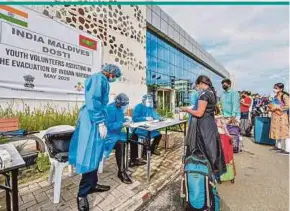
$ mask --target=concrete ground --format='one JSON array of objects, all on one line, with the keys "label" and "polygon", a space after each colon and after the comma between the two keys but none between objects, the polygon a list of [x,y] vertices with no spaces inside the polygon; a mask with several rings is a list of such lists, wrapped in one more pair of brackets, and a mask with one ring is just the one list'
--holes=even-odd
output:
[{"label": "concrete ground", "polygon": [[[143,166],[132,169],[133,173],[132,175],[134,183],[130,185],[123,184],[117,177],[117,167],[114,154],[111,155],[109,160],[104,163],[104,171],[99,176],[100,184],[107,184],[111,186],[111,190],[107,192],[90,194],[88,197],[92,211],[131,211],[135,210],[139,207],[146,201],[150,200],[151,196],[155,194],[169,183],[177,178],[180,173],[182,151],[183,151],[183,134],[179,134],[174,137],[173,143],[168,150],[161,150],[161,155],[157,156],[153,155],[151,161],[151,178],[150,183],[147,183],[146,174],[146,167]],[[53,185],[49,185],[46,178],[42,178],[35,180],[32,179],[27,183],[19,185],[19,200],[20,210],[27,211],[70,211],[77,210],[76,197],[78,191],[78,187],[80,179],[80,175],[75,175],[71,177],[65,174],[62,180],[62,186],[60,203],[56,204],[53,204]],[[0,192],[0,211],[5,211],[6,210],[4,191]],[[164,146],[162,143],[160,147]]]},{"label": "concrete ground", "polygon": [[[100,176],[101,183],[109,184],[113,188],[110,192],[89,195],[90,204],[93,211],[132,211],[138,209],[142,211],[175,211],[182,210],[181,202],[179,197],[180,185],[180,181],[178,177],[180,175],[181,159],[183,148],[182,137],[176,138],[175,143],[170,150],[162,151],[162,156],[152,156],[152,171],[150,185],[146,181],[145,167],[135,168],[133,174],[134,184],[130,185],[126,185],[121,183],[116,176],[116,165],[114,155],[105,165],[104,171]],[[244,138],[244,150],[242,153],[235,155],[237,174],[235,184],[228,182],[219,185],[219,193],[223,201],[222,206],[222,211],[288,211],[289,195],[289,156],[280,155],[268,150],[272,147],[254,144],[250,139]],[[34,211],[41,210],[52,211],[59,210],[63,211],[68,210],[77,210],[75,197],[80,178],[77,174],[76,176],[63,178],[61,197],[61,202],[58,204],[52,204],[53,190],[53,186],[48,184],[46,179],[40,179],[21,185],[19,194],[20,210]],[[5,205],[5,198],[0,197],[0,210],[6,210]]]},{"label": "concrete ground", "polygon": [[[218,186],[219,193],[223,201],[222,204],[222,211],[226,211],[230,210],[235,211],[289,211],[289,156],[280,155],[270,150],[271,146],[260,145],[254,144],[251,139],[244,138],[244,152],[235,155],[235,159],[237,174],[234,185],[230,182],[225,182]],[[182,208],[179,196],[180,186],[180,180],[178,179],[173,182],[165,189],[160,192],[150,203],[143,206],[139,211],[153,211],[157,210],[164,211],[169,211],[182,210]]]},{"label": "concrete ground", "polygon": [[253,143],[251,139],[244,138],[244,142],[245,148],[244,152],[235,156],[235,160],[237,168],[237,175],[235,184],[227,183],[221,185],[219,189],[220,194],[224,199],[225,201],[233,211],[289,211],[289,155],[280,155],[273,151],[268,151],[273,147]]}]

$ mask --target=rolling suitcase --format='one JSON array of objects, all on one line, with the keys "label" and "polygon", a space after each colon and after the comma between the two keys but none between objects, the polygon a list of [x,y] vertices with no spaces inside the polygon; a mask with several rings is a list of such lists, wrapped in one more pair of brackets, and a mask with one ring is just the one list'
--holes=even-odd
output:
[{"label": "rolling suitcase", "polygon": [[270,130],[271,121],[270,117],[256,117],[255,120],[254,135],[255,143],[271,145],[275,145],[275,140],[269,138],[269,134]]},{"label": "rolling suitcase", "polygon": [[220,183],[224,181],[230,181],[234,184],[236,172],[235,167],[233,152],[233,145],[231,136],[230,136],[226,134],[220,134],[220,137],[225,160],[226,164],[227,172],[221,175],[218,181]]},{"label": "rolling suitcase", "polygon": [[233,147],[233,152],[235,153],[239,153],[241,150],[241,144],[242,146],[241,142],[242,138],[240,132],[240,128],[238,126],[234,125],[227,125],[227,130],[232,139]]},{"label": "rolling suitcase", "polygon": [[226,134],[220,134],[220,138],[223,152],[224,154],[225,162],[228,163],[232,160],[234,159],[233,154],[233,146],[232,141],[230,136]]}]

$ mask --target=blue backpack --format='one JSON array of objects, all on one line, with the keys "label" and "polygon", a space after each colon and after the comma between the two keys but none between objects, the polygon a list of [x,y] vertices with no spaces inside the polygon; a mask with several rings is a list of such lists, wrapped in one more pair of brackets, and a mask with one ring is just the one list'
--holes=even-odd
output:
[{"label": "blue backpack", "polygon": [[184,164],[184,170],[185,202],[185,211],[220,211],[220,200],[215,184],[215,177],[211,169],[211,166],[208,160],[202,155],[191,155],[186,158]]}]

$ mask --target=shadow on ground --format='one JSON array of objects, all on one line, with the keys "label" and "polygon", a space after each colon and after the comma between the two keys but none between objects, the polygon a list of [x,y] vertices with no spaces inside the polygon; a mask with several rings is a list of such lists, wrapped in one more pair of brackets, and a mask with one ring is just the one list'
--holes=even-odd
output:
[{"label": "shadow on ground", "polygon": [[[137,210],[140,211],[174,211],[183,210],[182,200],[181,200],[180,196],[180,192],[181,184],[180,179],[177,179],[160,192],[149,202],[139,209]],[[224,211],[230,211],[230,209],[222,200],[221,205],[221,210]]]}]

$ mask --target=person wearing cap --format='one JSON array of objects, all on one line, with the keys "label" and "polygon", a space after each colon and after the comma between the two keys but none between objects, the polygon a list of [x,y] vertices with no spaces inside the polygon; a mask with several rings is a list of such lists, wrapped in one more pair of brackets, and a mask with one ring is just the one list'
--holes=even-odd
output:
[{"label": "person wearing cap", "polygon": [[132,180],[125,170],[125,163],[123,155],[125,148],[125,144],[127,140],[127,134],[122,131],[123,126],[126,121],[124,114],[127,109],[129,103],[129,99],[127,95],[123,93],[117,95],[114,102],[108,105],[106,109],[108,115],[106,120],[106,124],[108,129],[108,135],[105,144],[105,157],[108,157],[115,146],[115,153],[116,161],[118,168],[118,177],[123,183],[127,184],[131,184]]},{"label": "person wearing cap", "polygon": [[106,111],[106,106],[109,100],[110,82],[114,82],[117,78],[121,77],[121,70],[115,65],[108,64],[102,67],[101,71],[92,75],[86,79],[85,86],[85,105],[80,110],[78,120],[75,131],[71,140],[69,151],[69,163],[75,167],[76,173],[82,174],[77,197],[78,210],[83,211],[89,210],[89,204],[86,196],[90,193],[108,191],[111,187],[98,184],[98,178],[97,173],[99,164],[103,157],[105,140],[107,133],[107,129],[105,122],[107,114]]},{"label": "person wearing cap", "polygon": [[224,91],[222,93],[220,98],[221,104],[222,114],[224,118],[230,121],[235,122],[239,125],[240,119],[240,97],[239,93],[232,88],[232,83],[230,79],[224,79],[222,82],[222,87]]},{"label": "person wearing cap", "polygon": [[[147,121],[160,120],[160,117],[153,107],[153,99],[152,95],[148,94],[147,94],[142,97],[142,103],[138,104],[133,110],[133,113],[132,118],[133,122],[142,122]],[[138,159],[138,145],[135,143],[131,143],[131,159],[129,165],[131,167],[138,166],[146,164],[147,163],[143,161]],[[150,147],[151,153],[156,155],[160,155],[160,153],[157,149],[157,148],[162,137],[162,136],[159,131],[153,131],[152,130],[150,139],[154,138],[153,142]],[[147,130],[137,129],[135,134],[132,136],[132,140],[136,142],[138,141],[139,137],[146,138],[148,134]],[[143,150],[143,158],[146,154],[146,150]]]}]

